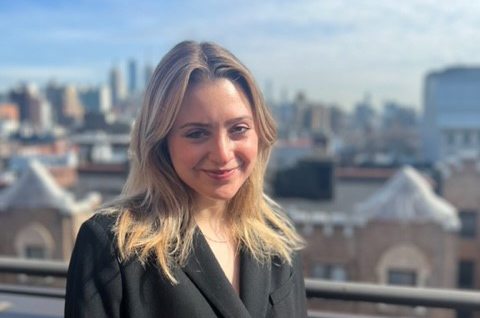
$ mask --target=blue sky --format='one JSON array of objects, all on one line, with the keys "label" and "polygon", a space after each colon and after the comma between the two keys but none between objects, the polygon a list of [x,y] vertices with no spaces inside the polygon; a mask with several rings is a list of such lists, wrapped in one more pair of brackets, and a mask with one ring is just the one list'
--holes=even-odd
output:
[{"label": "blue sky", "polygon": [[397,1],[339,0],[255,1],[251,0],[237,1],[205,0],[201,1],[85,0],[71,1],[51,0],[45,1],[1,0],[0,8],[0,37],[2,45],[0,52],[0,93],[22,81],[32,81],[41,84],[53,77],[59,82],[72,82],[81,84],[98,84],[106,82],[108,70],[116,63],[124,68],[128,59],[136,58],[141,66],[147,62],[157,63],[163,54],[176,43],[184,39],[213,40],[230,49],[251,69],[262,88],[268,80],[272,82],[272,94],[277,100],[284,89],[290,97],[300,90],[304,91],[310,99],[325,103],[336,103],[349,108],[368,92],[377,106],[387,100],[395,100],[421,109],[423,78],[429,71],[457,65],[480,66],[480,5],[476,1],[414,0]]}]

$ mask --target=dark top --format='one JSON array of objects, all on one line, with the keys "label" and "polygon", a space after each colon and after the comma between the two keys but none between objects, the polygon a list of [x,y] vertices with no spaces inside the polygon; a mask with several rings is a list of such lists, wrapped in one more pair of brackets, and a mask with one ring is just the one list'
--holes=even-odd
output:
[{"label": "dark top", "polygon": [[271,266],[258,264],[247,251],[242,251],[240,257],[240,298],[228,280],[203,236],[198,229],[195,233],[192,252],[184,268],[174,268],[173,272],[179,283],[175,286],[160,272],[153,262],[143,265],[135,259],[123,262],[119,262],[111,228],[115,222],[115,217],[97,214],[83,224],[78,235],[68,271],[65,305],[65,318],[82,317],[111,317],[160,318],[225,317],[238,318],[283,317],[287,318],[306,317],[305,291],[300,259],[296,253],[292,267],[276,258],[272,259]]}]

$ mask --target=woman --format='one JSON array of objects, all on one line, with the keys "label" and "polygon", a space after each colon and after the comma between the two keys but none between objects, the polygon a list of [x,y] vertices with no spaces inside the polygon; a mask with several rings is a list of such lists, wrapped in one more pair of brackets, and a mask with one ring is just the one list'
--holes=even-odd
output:
[{"label": "woman", "polygon": [[121,197],[83,224],[78,235],[69,268],[66,294],[65,317],[306,317],[305,293],[299,256],[296,252],[302,245],[302,240],[274,203],[263,192],[263,178],[271,147],[275,138],[275,127],[271,116],[249,71],[234,55],[216,44],[185,41],[175,46],[159,63],[146,90],[145,98],[132,132],[130,148],[131,170]]}]

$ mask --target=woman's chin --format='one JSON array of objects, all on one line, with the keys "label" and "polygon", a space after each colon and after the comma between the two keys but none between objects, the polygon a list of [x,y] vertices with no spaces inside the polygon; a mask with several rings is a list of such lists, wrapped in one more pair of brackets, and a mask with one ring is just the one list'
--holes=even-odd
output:
[{"label": "woman's chin", "polygon": [[234,197],[237,192],[238,191],[232,191],[230,192],[216,192],[201,194],[197,196],[198,199],[205,202],[212,202],[225,203]]}]

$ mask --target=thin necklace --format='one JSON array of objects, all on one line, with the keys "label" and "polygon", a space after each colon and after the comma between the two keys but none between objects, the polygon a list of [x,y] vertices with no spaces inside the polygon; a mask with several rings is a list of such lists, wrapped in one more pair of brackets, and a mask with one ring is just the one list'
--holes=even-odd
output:
[{"label": "thin necklace", "polygon": [[203,233],[201,234],[207,239],[211,241],[216,243],[220,243],[224,244],[230,242],[230,240],[220,241],[222,240],[216,240],[209,237]]}]

